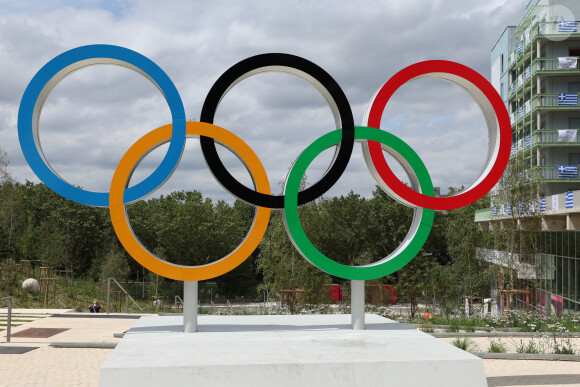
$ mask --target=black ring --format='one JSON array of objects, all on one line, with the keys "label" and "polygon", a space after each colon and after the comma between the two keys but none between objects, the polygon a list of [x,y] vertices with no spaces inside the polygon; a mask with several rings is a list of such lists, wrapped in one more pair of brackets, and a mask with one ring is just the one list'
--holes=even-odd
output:
[{"label": "black ring", "polygon": [[[312,201],[324,194],[333,186],[343,173],[350,159],[355,139],[353,115],[346,96],[336,81],[325,71],[315,64],[303,58],[289,54],[277,53],[270,53],[250,57],[236,64],[222,74],[212,87],[205,100],[201,111],[200,122],[213,123],[217,108],[222,98],[236,81],[248,73],[264,67],[284,67],[297,70],[309,75],[321,84],[328,92],[334,101],[337,107],[342,127],[342,140],[333,163],[322,178],[315,184],[299,193],[298,198],[299,205]],[[228,191],[243,201],[258,206],[270,208],[284,208],[284,196],[278,196],[263,194],[248,188],[235,179],[225,167],[218,155],[214,140],[208,137],[200,136],[201,149],[207,164],[217,181]],[[276,69],[271,71],[280,71]]]}]

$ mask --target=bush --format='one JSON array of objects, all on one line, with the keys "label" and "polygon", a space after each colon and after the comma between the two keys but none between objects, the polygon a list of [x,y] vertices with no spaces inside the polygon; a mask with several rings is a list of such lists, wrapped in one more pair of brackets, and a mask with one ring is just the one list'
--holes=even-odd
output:
[{"label": "bush", "polygon": [[456,347],[465,351],[467,351],[471,348],[472,344],[470,340],[467,338],[462,338],[464,339],[458,338],[457,338],[451,343]]},{"label": "bush", "polygon": [[532,340],[531,340],[526,344],[525,345],[523,341],[520,341],[520,345],[516,345],[516,352],[519,353],[525,353],[538,354],[542,352],[539,345]]},{"label": "bush", "polygon": [[503,353],[507,352],[507,350],[504,345],[498,342],[492,341],[488,350],[488,352],[493,353]]},{"label": "bush", "polygon": [[112,245],[106,255],[101,269],[101,279],[105,280],[109,278],[115,278],[120,282],[125,281],[128,276],[130,272],[129,264],[127,258],[123,252],[116,246]]}]

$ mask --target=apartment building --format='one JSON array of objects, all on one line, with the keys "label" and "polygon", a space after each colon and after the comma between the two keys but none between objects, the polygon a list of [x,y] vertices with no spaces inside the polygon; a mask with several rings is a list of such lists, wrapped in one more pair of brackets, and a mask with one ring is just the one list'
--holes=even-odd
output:
[{"label": "apartment building", "polygon": [[[540,311],[548,313],[569,309],[580,310],[580,133],[580,107],[579,103],[580,83],[580,0],[531,0],[517,26],[507,26],[491,51],[491,82],[501,96],[509,113],[512,126],[512,143],[511,156],[520,158],[529,169],[540,171],[545,196],[539,198],[536,209],[542,216],[542,230],[538,232],[534,265],[518,264],[517,257],[508,257],[506,252],[483,248],[478,251],[481,257],[496,265],[507,266],[507,261],[514,262],[518,278],[529,281],[536,289],[533,302]],[[492,208],[476,212],[475,220],[485,231],[500,226],[517,210],[492,198]],[[492,297],[500,300],[501,279],[492,286]]]}]

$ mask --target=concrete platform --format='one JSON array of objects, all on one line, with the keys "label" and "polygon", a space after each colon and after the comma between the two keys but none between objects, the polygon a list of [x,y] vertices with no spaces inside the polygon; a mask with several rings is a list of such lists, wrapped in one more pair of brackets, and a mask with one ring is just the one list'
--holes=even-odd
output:
[{"label": "concrete platform", "polygon": [[100,373],[100,386],[122,386],[143,385],[148,386],[171,385],[235,386],[366,386],[370,385],[393,386],[487,386],[482,360],[413,328],[375,315],[366,315],[366,331],[354,331],[350,329],[350,315],[302,315],[280,316],[253,315],[249,316],[199,316],[199,332],[187,334],[182,332],[182,317],[174,316],[143,317],[132,327],[102,366]]}]

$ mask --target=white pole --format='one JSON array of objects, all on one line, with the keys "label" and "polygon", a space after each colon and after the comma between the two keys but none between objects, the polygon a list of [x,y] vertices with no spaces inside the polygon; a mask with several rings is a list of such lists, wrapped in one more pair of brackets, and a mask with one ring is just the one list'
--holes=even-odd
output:
[{"label": "white pole", "polygon": [[353,330],[365,330],[365,295],[364,280],[351,280],[351,324]]},{"label": "white pole", "polygon": [[198,281],[184,281],[183,315],[184,333],[192,333],[197,331],[198,297]]}]

